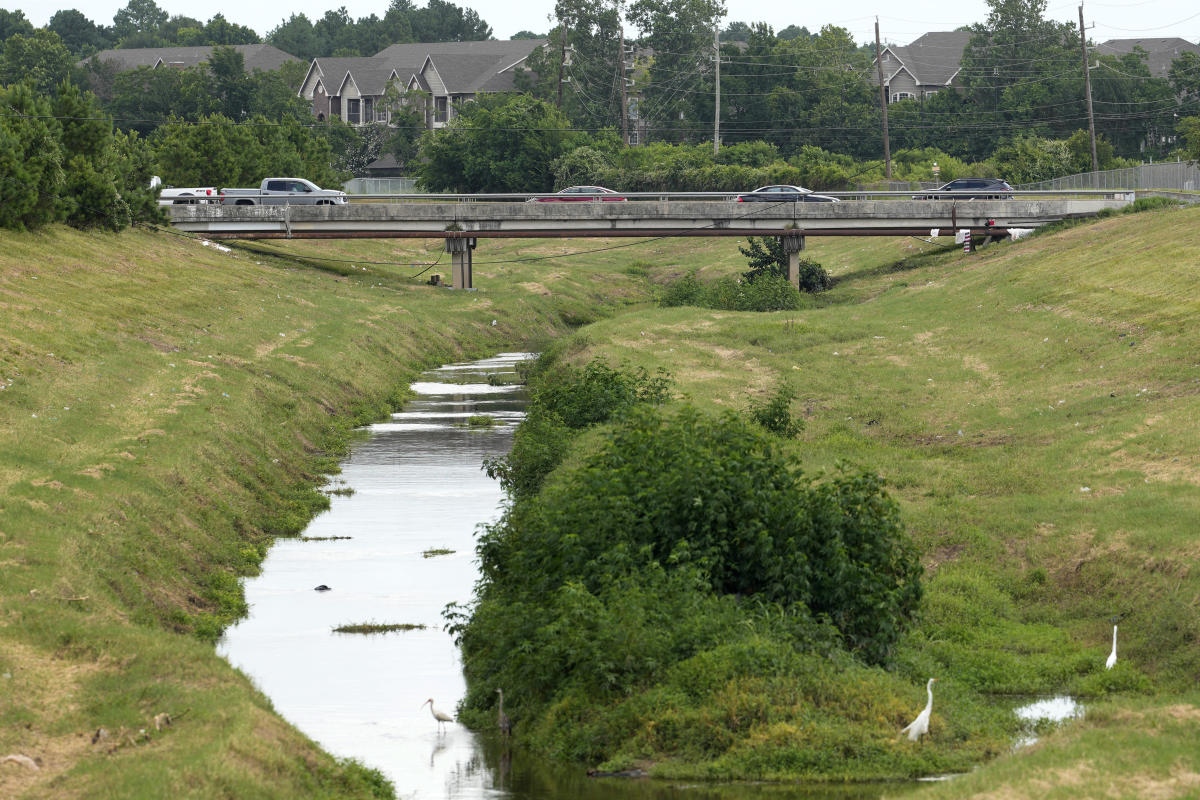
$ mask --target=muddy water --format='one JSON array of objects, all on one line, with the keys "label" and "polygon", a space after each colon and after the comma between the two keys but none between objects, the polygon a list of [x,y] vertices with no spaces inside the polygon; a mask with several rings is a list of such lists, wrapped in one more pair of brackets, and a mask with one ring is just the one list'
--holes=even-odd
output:
[{"label": "muddy water", "polygon": [[[903,792],[913,784],[832,789],[771,786],[683,786],[647,781],[587,778],[579,769],[546,763],[450,722],[441,729],[424,701],[431,698],[438,709],[451,714],[465,690],[458,653],[440,615],[447,602],[469,602],[476,577],[473,549],[476,525],[496,518],[503,497],[498,485],[480,470],[484,457],[506,454],[526,401],[519,387],[489,385],[487,375],[512,373],[523,354],[503,354],[493,359],[434,370],[412,386],[420,396],[389,421],[372,426],[369,438],[355,448],[334,485],[344,485],[354,493],[332,496],[330,510],[314,519],[301,538],[275,543],[259,575],[244,584],[251,615],[226,633],[219,647],[221,654],[252,678],[282,716],[337,757],[356,759],[387,774],[401,798],[449,800],[527,800],[576,797],[591,800],[654,800],[680,797],[727,800],[826,798],[864,800]],[[423,625],[423,629],[377,635],[338,634],[335,626],[364,622]],[[483,429],[462,427],[471,415],[490,415],[501,424]],[[451,554],[426,556],[433,549],[453,550]]]}]

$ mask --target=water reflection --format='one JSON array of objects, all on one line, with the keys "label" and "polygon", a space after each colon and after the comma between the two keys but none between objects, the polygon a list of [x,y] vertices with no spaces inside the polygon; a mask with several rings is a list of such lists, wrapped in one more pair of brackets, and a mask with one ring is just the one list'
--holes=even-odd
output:
[{"label": "water reflection", "polygon": [[1014,713],[1022,722],[1022,734],[1014,744],[1014,750],[1034,744],[1039,739],[1038,732],[1048,726],[1056,725],[1068,720],[1082,716],[1084,712],[1083,706],[1070,696],[1057,696],[1037,700],[1014,709]]},{"label": "water reflection", "polygon": [[[505,354],[491,360],[439,368],[412,385],[419,397],[388,421],[371,426],[371,434],[342,465],[341,484],[354,489],[352,496],[333,495],[329,511],[314,519],[303,534],[318,541],[282,540],[274,545],[259,576],[245,583],[250,616],[225,634],[218,651],[255,681],[279,713],[330,752],[378,768],[393,781],[399,797],[415,800],[533,800],[567,798],[586,800],[665,800],[682,796],[699,800],[866,800],[916,789],[915,783],[841,787],[749,784],[713,785],[587,777],[580,768],[548,763],[512,748],[496,735],[477,735],[453,722],[440,729],[425,700],[450,713],[466,691],[457,651],[442,627],[441,611],[448,602],[469,602],[475,581],[474,532],[478,523],[496,518],[503,497],[497,484],[480,471],[483,458],[505,454],[526,402],[521,387],[491,385],[489,375],[510,373],[525,354]],[[426,629],[371,636],[332,633],[337,625],[364,622],[424,624]],[[478,429],[463,427],[466,418],[484,413],[504,424]],[[424,557],[432,549],[454,551],[448,555]],[[324,583],[331,591],[313,591]]]}]

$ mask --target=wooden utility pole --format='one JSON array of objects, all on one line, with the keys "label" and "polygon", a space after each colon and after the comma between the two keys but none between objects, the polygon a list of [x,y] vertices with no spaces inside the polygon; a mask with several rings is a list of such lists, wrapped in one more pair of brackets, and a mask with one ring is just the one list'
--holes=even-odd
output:
[{"label": "wooden utility pole", "polygon": [[557,107],[561,109],[563,102],[563,84],[566,53],[566,42],[567,38],[566,27],[566,22],[560,19],[561,36],[560,37],[560,61],[558,71]]},{"label": "wooden utility pole", "polygon": [[714,156],[719,152],[720,140],[720,117],[721,113],[720,96],[720,56],[719,23],[714,25],[714,48],[715,82],[714,127]]},{"label": "wooden utility pole", "polygon": [[890,156],[890,143],[888,129],[888,90],[884,83],[881,53],[880,33],[878,19],[876,17],[875,29],[877,74],[880,86],[880,93],[882,116],[882,132],[886,179],[891,180],[892,176],[892,168]]},{"label": "wooden utility pole", "polygon": [[629,130],[628,103],[627,86],[625,64],[625,48],[622,25],[620,32],[619,50],[621,71],[620,74],[620,86],[622,134],[622,140],[625,147],[629,147]]},{"label": "wooden utility pole", "polygon": [[1092,166],[1092,172],[1099,172],[1091,87],[1090,80],[1090,69],[1083,12],[1083,4],[1078,7],[1079,14],[1080,32],[1087,107]]}]

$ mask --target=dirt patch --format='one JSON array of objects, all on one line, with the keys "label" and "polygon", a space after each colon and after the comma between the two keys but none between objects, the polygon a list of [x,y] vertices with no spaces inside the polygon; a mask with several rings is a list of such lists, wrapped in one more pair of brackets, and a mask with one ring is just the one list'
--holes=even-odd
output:
[{"label": "dirt patch", "polygon": [[968,355],[963,357],[963,366],[967,369],[978,373],[982,375],[988,375],[992,374],[991,368],[985,362],[974,356]]},{"label": "dirt patch", "polygon": [[548,296],[552,294],[543,284],[535,282],[523,282],[516,285],[532,294],[536,294],[542,296]]},{"label": "dirt patch", "polygon": [[957,543],[942,546],[928,553],[922,561],[922,563],[927,573],[933,573],[943,564],[954,561],[968,546],[964,543]]},{"label": "dirt patch", "polygon": [[[3,644],[10,678],[3,679],[12,702],[64,716],[75,712],[82,679],[102,670],[98,665],[67,662],[18,642],[7,640]],[[74,763],[88,755],[92,745],[89,737],[76,732],[54,736],[44,732],[55,727],[45,720],[40,725],[25,727],[14,727],[0,734],[0,755],[19,754],[34,760],[40,766],[36,771],[13,761],[0,765],[0,797],[15,797],[27,792],[36,796],[42,793],[39,787],[50,787],[57,776],[69,769]]]}]

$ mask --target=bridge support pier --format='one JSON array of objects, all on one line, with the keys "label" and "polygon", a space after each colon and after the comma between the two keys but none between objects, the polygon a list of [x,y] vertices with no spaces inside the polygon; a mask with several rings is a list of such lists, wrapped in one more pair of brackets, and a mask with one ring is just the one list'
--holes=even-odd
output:
[{"label": "bridge support pier", "polygon": [[445,251],[451,254],[452,260],[452,287],[456,289],[473,289],[473,251],[477,243],[476,238],[446,238],[445,243]]},{"label": "bridge support pier", "polygon": [[788,281],[799,290],[799,262],[800,254],[805,248],[805,238],[801,233],[778,237],[788,258],[787,273]]}]

